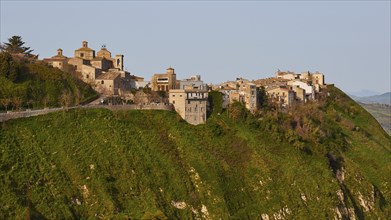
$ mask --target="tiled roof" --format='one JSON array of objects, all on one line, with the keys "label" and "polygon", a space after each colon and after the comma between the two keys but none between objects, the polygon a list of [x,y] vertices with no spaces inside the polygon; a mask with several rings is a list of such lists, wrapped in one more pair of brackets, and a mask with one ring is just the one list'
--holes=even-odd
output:
[{"label": "tiled roof", "polygon": [[67,57],[62,55],[56,55],[51,57],[53,59],[67,59]]},{"label": "tiled roof", "polygon": [[111,71],[103,73],[97,77],[97,80],[112,80],[118,77],[121,74],[118,72],[114,72]]},{"label": "tiled roof", "polygon": [[95,51],[93,49],[86,47],[82,47],[76,50],[77,51]]}]

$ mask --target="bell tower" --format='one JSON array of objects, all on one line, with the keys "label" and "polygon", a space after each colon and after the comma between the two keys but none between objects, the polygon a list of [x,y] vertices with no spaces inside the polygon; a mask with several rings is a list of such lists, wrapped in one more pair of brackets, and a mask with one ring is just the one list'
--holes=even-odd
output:
[{"label": "bell tower", "polygon": [[83,49],[84,48],[88,48],[88,42],[87,41],[83,41],[82,44]]},{"label": "bell tower", "polygon": [[63,51],[60,47],[57,51],[57,56],[63,56]]},{"label": "bell tower", "polygon": [[125,57],[121,54],[118,54],[115,56],[114,67],[119,69],[119,70],[123,71],[123,66],[124,68],[123,63],[123,57]]}]

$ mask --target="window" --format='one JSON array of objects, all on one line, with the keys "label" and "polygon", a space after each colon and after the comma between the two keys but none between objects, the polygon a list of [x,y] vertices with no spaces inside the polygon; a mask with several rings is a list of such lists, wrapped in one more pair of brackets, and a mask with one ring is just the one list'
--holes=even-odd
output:
[{"label": "window", "polygon": [[190,101],[188,101],[188,104],[190,104]]},{"label": "window", "polygon": [[175,101],[173,101],[173,104],[175,104]]},{"label": "window", "polygon": [[182,95],[179,96],[182,97]]},{"label": "window", "polygon": [[87,80],[89,78],[89,74],[87,74],[86,76]]},{"label": "window", "polygon": [[84,57],[84,53],[80,53],[80,57]]},{"label": "window", "polygon": [[102,79],[101,84],[104,84],[104,81]]},{"label": "window", "polygon": [[175,97],[175,95],[172,95],[172,97]]},{"label": "window", "polygon": [[169,78],[165,77],[159,77],[161,78],[157,78],[157,82],[168,82],[169,80]]}]

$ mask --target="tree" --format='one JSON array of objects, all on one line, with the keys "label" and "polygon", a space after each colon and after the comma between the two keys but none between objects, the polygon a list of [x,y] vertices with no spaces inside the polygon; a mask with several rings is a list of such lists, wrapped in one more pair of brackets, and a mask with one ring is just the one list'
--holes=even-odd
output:
[{"label": "tree", "polygon": [[18,77],[20,74],[20,67],[19,63],[15,62],[10,53],[6,52],[1,52],[0,55],[0,76],[3,76],[13,82],[15,82]]},{"label": "tree", "polygon": [[10,38],[8,38],[8,43],[4,43],[1,47],[1,50],[10,53],[22,53],[27,55],[31,55],[30,54],[33,50],[29,49],[31,48],[29,47],[22,46],[26,43],[23,41],[21,36],[13,36]]},{"label": "tree", "polygon": [[60,96],[61,105],[67,112],[69,107],[70,107],[71,101],[71,95],[70,91],[64,90],[62,93],[61,98]]},{"label": "tree", "polygon": [[246,107],[241,103],[237,101],[235,101],[228,107],[229,117],[235,120],[243,120],[247,118],[248,113]]},{"label": "tree", "polygon": [[267,109],[269,107],[269,103],[268,96],[267,96],[265,88],[263,86],[257,91],[258,93],[258,103],[259,103],[261,108]]}]

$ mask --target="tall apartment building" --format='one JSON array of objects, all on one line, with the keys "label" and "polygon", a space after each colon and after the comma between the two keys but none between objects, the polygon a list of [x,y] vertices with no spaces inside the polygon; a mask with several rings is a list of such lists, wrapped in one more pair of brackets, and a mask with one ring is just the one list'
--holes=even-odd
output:
[{"label": "tall apartment building", "polygon": [[239,90],[243,92],[244,99],[244,103],[246,107],[250,112],[254,113],[258,108],[257,89],[255,84],[251,83],[245,83],[240,86]]},{"label": "tall apartment building", "polygon": [[179,81],[180,89],[173,89],[169,90],[169,101],[174,107],[176,111],[181,117],[189,123],[195,125],[206,123],[207,115],[208,89],[207,85],[201,81],[201,77],[198,75],[185,80]]}]

